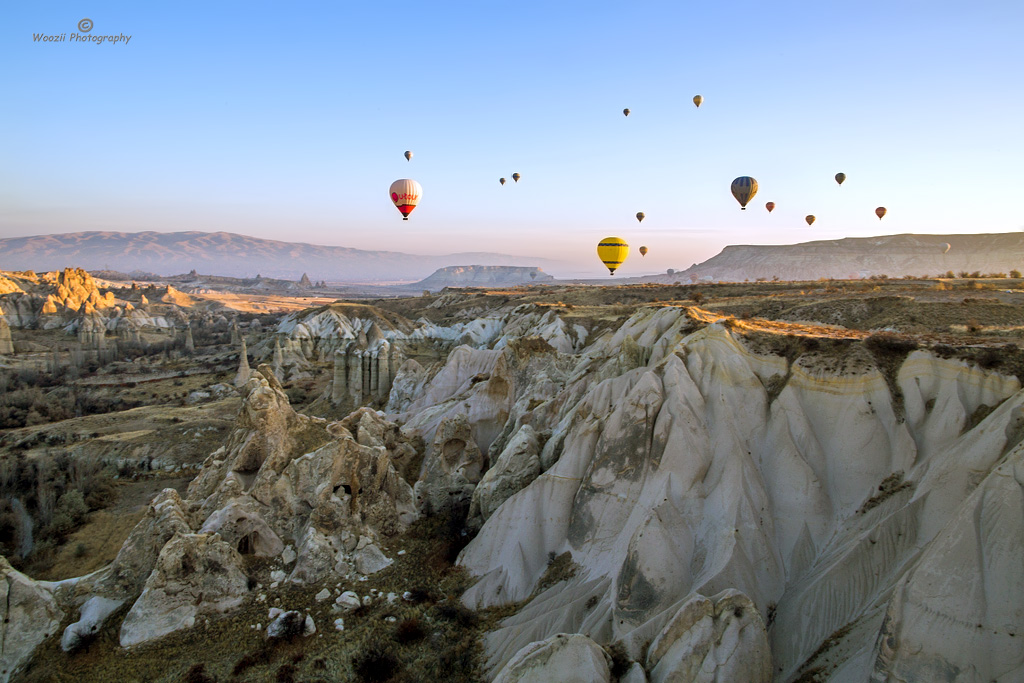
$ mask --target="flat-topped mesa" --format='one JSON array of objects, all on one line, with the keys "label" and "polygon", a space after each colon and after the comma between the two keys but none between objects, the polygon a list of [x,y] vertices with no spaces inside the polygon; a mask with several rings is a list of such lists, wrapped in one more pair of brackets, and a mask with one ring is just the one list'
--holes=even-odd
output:
[{"label": "flat-topped mesa", "polygon": [[512,286],[538,284],[555,281],[553,277],[537,267],[509,266],[468,265],[466,266],[447,266],[439,269],[425,279],[409,286],[430,291],[438,291],[447,287],[504,286]]},{"label": "flat-topped mesa", "polygon": [[649,282],[735,282],[778,279],[795,280],[816,280],[820,278],[856,279],[882,275],[890,277],[939,275],[948,272],[1006,273],[1019,268],[1024,259],[1024,235],[1018,232],[1010,233],[942,235],[910,234],[814,241],[789,245],[730,245],[713,257],[686,270],[644,279]]}]

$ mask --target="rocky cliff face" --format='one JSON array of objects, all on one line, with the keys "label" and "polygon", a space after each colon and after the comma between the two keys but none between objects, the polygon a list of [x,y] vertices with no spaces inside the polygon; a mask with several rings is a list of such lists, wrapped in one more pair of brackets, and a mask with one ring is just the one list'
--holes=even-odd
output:
[{"label": "rocky cliff face", "polygon": [[1008,273],[1012,270],[1020,270],[1024,261],[1024,234],[1016,232],[995,234],[944,235],[900,235],[805,242],[793,245],[744,245],[728,246],[711,259],[670,275],[660,275],[643,281],[692,283],[707,281],[743,282],[760,279],[815,280],[822,278],[852,279],[883,275],[890,277],[937,275],[948,272]]},{"label": "rocky cliff face", "polygon": [[[1018,681],[1024,668],[1024,456],[1024,398],[1018,378],[931,351],[871,346],[850,330],[731,319],[700,309],[658,304],[639,308],[623,322],[577,317],[537,305],[497,306],[448,324],[412,321],[373,307],[333,305],[286,318],[275,332],[283,368],[303,373],[333,361],[334,386],[325,394],[355,409],[335,423],[295,413],[269,365],[243,379],[244,402],[233,434],[207,461],[183,498],[170,489],[157,497],[110,567],[60,588],[33,583],[27,593],[35,613],[78,610],[79,619],[64,632],[69,648],[121,605],[131,605],[119,631],[122,645],[146,643],[233,609],[251,595],[238,570],[249,555],[261,558],[274,581],[304,584],[376,573],[392,562],[382,547],[420,514],[463,513],[475,535],[458,561],[477,580],[460,598],[470,607],[518,606],[485,640],[488,674],[500,681],[582,680],[657,681]],[[22,662],[49,630],[42,626],[26,643]],[[384,411],[357,406],[375,400]]]},{"label": "rocky cliff face", "polygon": [[[728,589],[740,592],[761,616],[751,643],[769,643],[774,680],[792,680],[812,670],[823,680],[907,680],[904,676],[953,681],[939,671],[971,671],[967,680],[1014,680],[1024,661],[1015,630],[1024,617],[1024,600],[1020,599],[1021,519],[1024,405],[1019,381],[916,351],[902,363],[892,386],[874,362],[854,349],[840,373],[812,353],[789,365],[783,357],[753,354],[731,330],[717,324],[691,332],[680,309],[648,309],[588,348],[532,411],[508,418],[551,431],[540,458],[542,473],[494,509],[459,561],[480,579],[462,599],[475,608],[533,599],[487,639],[492,671],[498,671],[520,648],[562,632],[585,633],[599,643],[620,642],[654,680],[698,680],[658,675],[663,652],[691,652],[694,644],[653,646],[687,603]],[[572,577],[545,590],[538,589],[554,558],[567,553],[573,561]],[[718,658],[719,675],[741,659],[769,661],[739,647],[731,664]],[[980,650],[1005,653],[995,658],[978,658]]]},{"label": "rocky cliff face", "polygon": [[[519,649],[564,632],[586,633],[598,643],[620,643],[653,680],[692,680],[677,674],[716,660],[719,680],[791,680],[809,672],[836,680],[932,672],[946,665],[1003,680],[1021,664],[1015,650],[999,663],[977,661],[970,648],[944,649],[928,618],[947,624],[961,609],[983,624],[979,633],[952,629],[947,636],[983,638],[985,647],[1013,646],[1013,620],[1024,617],[1024,602],[1010,596],[1018,580],[1008,572],[1018,552],[987,539],[995,527],[951,529],[958,519],[975,519],[983,502],[1021,495],[1019,481],[996,493],[980,493],[1015,470],[1023,402],[1018,380],[919,351],[900,361],[896,372],[856,342],[837,356],[811,352],[795,360],[752,352],[739,326],[704,325],[716,317],[672,307],[648,308],[596,339],[549,311],[517,306],[444,329],[425,322],[387,332],[394,346],[423,340],[448,349],[444,363],[427,368],[412,359],[402,364],[393,379],[388,407],[404,424],[403,431],[429,444],[415,499],[422,511],[434,511],[448,502],[470,508],[470,525],[483,526],[460,560],[479,580],[462,599],[473,608],[532,600],[487,640],[491,670],[496,674]],[[955,596],[915,587],[949,571],[960,546],[996,551]],[[734,591],[758,619],[717,624],[722,591]],[[716,635],[741,629],[744,655],[715,652]],[[545,590],[553,558],[571,558],[572,577]],[[998,607],[977,597],[998,594]],[[1001,526],[1020,539],[1014,522]],[[985,622],[993,610],[1005,616]]]}]

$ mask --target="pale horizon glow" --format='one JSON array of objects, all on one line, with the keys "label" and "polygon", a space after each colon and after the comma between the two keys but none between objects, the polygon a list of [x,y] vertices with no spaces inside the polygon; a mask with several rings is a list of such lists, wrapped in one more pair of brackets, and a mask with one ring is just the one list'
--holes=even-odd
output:
[{"label": "pale horizon glow", "polygon": [[[1017,86],[1023,56],[1024,2],[715,3],[430,3],[386,10],[365,6],[318,6],[300,11],[273,2],[159,6],[98,0],[93,3],[17,3],[7,8],[0,44],[4,101],[0,121],[0,238],[82,231],[224,231],[277,240],[423,254],[490,251],[566,261],[565,277],[602,277],[594,246],[603,236],[619,236],[631,243],[631,254],[616,278],[687,268],[734,244],[778,244],[887,234],[1008,232],[1024,229],[1024,215],[1017,200],[1024,176],[1024,91]],[[84,16],[94,20],[92,35],[132,34],[127,45],[38,44],[32,33],[71,34]],[[414,177],[425,189],[420,205],[405,223],[386,195],[391,181]],[[743,213],[727,190],[739,174],[757,177],[761,190]],[[882,222],[873,213],[880,204],[890,211]],[[848,175],[841,188],[832,178],[840,170]],[[809,229],[802,218],[811,212],[818,221]]]}]

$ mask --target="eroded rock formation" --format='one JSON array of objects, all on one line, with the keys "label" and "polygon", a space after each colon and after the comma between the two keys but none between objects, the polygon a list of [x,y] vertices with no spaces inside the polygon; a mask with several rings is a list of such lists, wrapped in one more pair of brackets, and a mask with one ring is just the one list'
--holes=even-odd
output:
[{"label": "eroded rock formation", "polygon": [[29,661],[36,647],[56,632],[64,615],[53,595],[51,585],[35,581],[12,568],[5,558],[0,557],[0,682],[6,683]]},{"label": "eroded rock formation", "polygon": [[0,314],[0,355],[9,355],[14,353],[14,348],[12,340],[10,328],[4,316]]},{"label": "eroded rock formation", "polygon": [[416,452],[394,425],[372,410],[364,409],[335,424],[295,413],[270,367],[263,364],[248,379],[236,428],[225,445],[208,458],[183,499],[171,488],[157,496],[110,566],[75,583],[73,600],[82,606],[80,619],[66,636],[70,650],[79,637],[97,629],[109,613],[96,615],[97,598],[112,604],[133,603],[121,628],[121,645],[136,645],[194,625],[197,619],[227,612],[238,606],[250,591],[241,563],[244,555],[272,558],[287,557],[285,580],[298,583],[378,572],[392,562],[378,547],[380,540],[402,532],[416,517],[412,489],[392,465],[392,454],[399,463],[410,460]]}]

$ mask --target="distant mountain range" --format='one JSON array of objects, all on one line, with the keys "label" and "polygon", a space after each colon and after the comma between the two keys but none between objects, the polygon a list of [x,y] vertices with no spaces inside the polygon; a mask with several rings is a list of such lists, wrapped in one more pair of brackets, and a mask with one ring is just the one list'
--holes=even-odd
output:
[{"label": "distant mountain range", "polygon": [[912,234],[816,241],[790,245],[746,245],[728,246],[712,258],[684,270],[662,275],[630,279],[643,282],[686,283],[718,281],[773,280],[816,280],[821,278],[854,279],[874,276],[901,277],[905,275],[934,277],[949,271],[988,274],[1024,270],[1024,232],[1007,233],[936,235]]},{"label": "distant mountain range", "polygon": [[264,277],[297,280],[305,273],[310,279],[338,282],[413,280],[425,278],[439,268],[456,265],[491,265],[537,267],[556,263],[548,259],[483,252],[472,252],[433,256],[269,240],[225,232],[184,232],[164,233],[148,231],[135,233],[117,232],[84,232],[0,239],[0,269],[48,271],[73,266],[91,270],[110,269],[124,272],[141,271],[167,276],[191,271],[235,277]]}]

